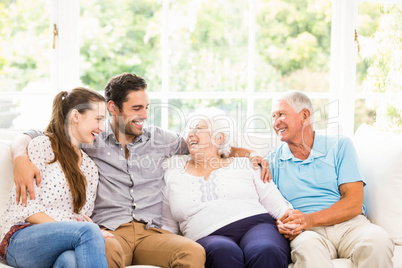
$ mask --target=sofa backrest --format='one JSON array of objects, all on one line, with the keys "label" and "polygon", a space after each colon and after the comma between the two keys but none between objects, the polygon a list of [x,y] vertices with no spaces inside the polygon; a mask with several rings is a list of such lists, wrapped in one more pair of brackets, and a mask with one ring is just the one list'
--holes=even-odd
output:
[{"label": "sofa backrest", "polygon": [[383,227],[391,236],[397,245],[402,245],[402,154],[402,135],[377,131],[373,127],[366,125],[362,125],[357,130],[354,137],[354,142],[365,179],[367,184],[365,187],[365,198],[364,202],[367,209],[367,217],[374,223]]},{"label": "sofa backrest", "polygon": [[[263,134],[249,133],[238,135],[237,137],[235,146],[254,150],[260,155],[265,157],[282,143],[275,133],[273,132],[269,134]],[[327,129],[316,130],[316,132],[322,135],[341,135],[343,130],[342,131],[342,127],[336,124],[330,124]]]},{"label": "sofa backrest", "polygon": [[236,142],[235,146],[254,150],[255,151],[260,155],[265,157],[266,156],[273,150],[281,144],[281,142],[277,137],[276,135],[268,135],[248,134],[238,135],[237,144]]},{"label": "sofa backrest", "polygon": [[[363,125],[357,130],[353,139],[365,179],[367,184],[365,188],[365,198],[364,202],[367,210],[367,215],[372,222],[381,226],[390,233],[396,244],[402,245],[402,210],[400,206],[402,205],[402,135],[386,133],[374,130],[371,126]],[[13,162],[11,156],[10,142],[0,140],[0,218],[3,213],[13,184]],[[275,136],[243,135],[238,140],[238,146],[255,149],[260,155],[265,156],[281,143]]]},{"label": "sofa backrest", "polygon": [[[10,142],[0,140],[0,197],[0,218],[5,210],[5,206],[10,194],[11,189],[13,185],[13,163],[11,155],[11,151]],[[1,225],[0,227],[0,233],[1,231]]]}]

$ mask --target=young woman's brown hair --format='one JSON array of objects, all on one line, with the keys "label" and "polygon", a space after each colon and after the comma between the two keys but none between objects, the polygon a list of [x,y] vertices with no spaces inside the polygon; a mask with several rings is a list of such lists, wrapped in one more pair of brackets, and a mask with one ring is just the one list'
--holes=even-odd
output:
[{"label": "young woman's brown hair", "polygon": [[68,134],[69,120],[69,113],[74,109],[83,114],[90,109],[94,109],[93,105],[99,102],[106,102],[105,98],[100,94],[93,90],[81,87],[78,87],[69,92],[65,91],[58,93],[54,99],[51,118],[50,122],[46,129],[45,133],[49,138],[55,157],[49,164],[58,161],[64,173],[72,195],[74,212],[79,213],[86,201],[86,180],[78,165],[79,157],[74,149]]}]

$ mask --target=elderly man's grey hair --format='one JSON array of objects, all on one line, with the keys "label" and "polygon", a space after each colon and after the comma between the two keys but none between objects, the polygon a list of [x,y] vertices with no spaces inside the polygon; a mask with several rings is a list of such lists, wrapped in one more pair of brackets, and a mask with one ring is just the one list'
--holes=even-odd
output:
[{"label": "elderly man's grey hair", "polygon": [[295,90],[291,90],[293,91],[288,91],[279,97],[274,99],[274,102],[278,102],[283,100],[287,102],[294,110],[297,114],[298,113],[304,109],[308,109],[310,112],[310,123],[313,124],[314,122],[314,107],[312,102],[310,98],[303,92]]},{"label": "elderly man's grey hair", "polygon": [[234,136],[234,123],[232,119],[221,110],[213,107],[211,108],[198,109],[193,113],[191,113],[188,119],[188,127],[194,127],[196,123],[200,120],[202,120],[206,122],[211,133],[211,141],[213,142],[219,135],[223,135],[223,142],[219,145],[214,143],[218,148],[218,153],[221,157],[225,158],[229,156],[233,144]]}]

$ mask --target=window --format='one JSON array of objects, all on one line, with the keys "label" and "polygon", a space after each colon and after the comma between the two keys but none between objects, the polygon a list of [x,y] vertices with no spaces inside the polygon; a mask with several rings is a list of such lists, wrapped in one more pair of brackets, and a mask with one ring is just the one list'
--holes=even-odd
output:
[{"label": "window", "polygon": [[356,89],[357,93],[355,113],[355,129],[362,123],[375,124],[379,129],[397,132],[402,132],[402,69],[401,65],[402,59],[402,30],[400,26],[402,23],[402,3],[392,2],[381,3],[376,1],[359,1],[358,18],[358,24],[357,28],[359,44],[359,49],[356,68],[357,75],[356,80]]},{"label": "window", "polygon": [[149,85],[149,91],[161,91],[161,42],[160,38],[162,21],[162,6],[161,1],[151,0],[134,1],[130,0],[109,1],[107,0],[82,0],[79,2],[80,14],[80,78],[83,84],[88,86],[96,90],[103,90],[108,80],[115,75],[125,72],[136,73],[146,78]]},{"label": "window", "polygon": [[[199,107],[213,106],[223,109],[234,118],[238,132],[250,130],[265,133],[271,133],[270,119],[271,99],[285,90],[295,89],[307,92],[312,98],[317,110],[315,114],[316,128],[321,129],[332,123],[342,124],[344,134],[351,135],[359,123],[377,121],[380,109],[375,100],[394,94],[395,98],[385,97],[395,102],[386,112],[393,115],[393,122],[400,122],[400,103],[395,103],[402,90],[400,80],[401,36],[399,28],[392,25],[401,25],[401,4],[395,3],[388,6],[375,3],[355,0],[322,1],[316,0],[257,0],[241,1],[221,0],[217,1],[165,0],[112,1],[105,0],[37,1],[25,12],[15,13],[19,6],[27,8],[25,2],[18,1],[7,1],[0,5],[2,31],[17,33],[21,29],[39,28],[32,39],[24,38],[36,46],[25,44],[24,49],[39,46],[34,54],[35,64],[18,65],[18,57],[13,57],[15,62],[5,61],[5,50],[0,51],[0,72],[8,72],[0,81],[2,101],[9,95],[15,95],[21,98],[26,95],[8,92],[23,92],[29,85],[26,79],[17,79],[19,72],[9,73],[11,66],[24,75],[33,74],[35,80],[46,80],[52,91],[50,99],[60,90],[70,89],[81,84],[102,91],[106,83],[112,76],[124,72],[134,72],[146,78],[151,104],[148,123],[177,131],[183,131],[183,122],[190,112]],[[389,63],[381,67],[376,62],[384,62],[385,56],[374,57],[368,48],[379,34],[393,32],[388,44],[393,44],[389,51],[397,54],[388,57]],[[387,93],[373,93],[367,85],[374,79],[370,72],[376,68],[383,71],[385,66],[397,66],[388,70],[386,78]],[[32,120],[28,120],[34,126],[18,125],[18,119],[9,119],[9,125],[0,128],[45,127]],[[51,49],[53,24],[57,24],[56,49]],[[15,36],[9,40],[2,35],[8,48],[17,49]],[[353,39],[356,28],[361,49],[356,60],[356,45]],[[4,29],[6,20],[12,20],[15,30]],[[16,106],[12,101],[7,112],[13,112]],[[41,116],[36,116],[47,122],[49,113]],[[26,20],[32,20],[30,27],[22,26]],[[391,16],[397,24],[386,22]],[[4,84],[11,84],[14,88],[6,88]],[[44,5],[47,12],[40,12]],[[388,25],[387,30],[381,25]]]},{"label": "window", "polygon": [[[201,1],[182,0],[178,1],[137,1],[134,5],[132,1],[81,0],[80,5],[81,39],[80,68],[81,81],[92,88],[101,89],[110,77],[123,72],[134,72],[146,78],[149,84],[148,91],[152,102],[148,123],[157,125],[180,132],[184,130],[184,123],[189,113],[199,107],[214,106],[224,110],[235,119],[237,129],[241,132],[246,131],[245,122],[252,121],[248,126],[261,132],[271,132],[270,121],[270,101],[273,96],[288,89],[297,89],[309,92],[318,92],[314,96],[314,102],[321,106],[329,100],[331,3],[313,0],[305,1],[271,0],[235,1],[224,0],[218,1],[207,0]],[[326,127],[325,122],[317,119],[317,126],[321,128]],[[257,116],[259,120],[252,120],[252,116]],[[320,119],[323,113],[319,113]]]},{"label": "window", "polygon": [[[2,1],[0,4],[0,81],[0,128],[15,128],[22,129],[28,127],[34,127],[29,124],[35,122],[36,127],[44,127],[50,116],[51,98],[48,106],[43,98],[50,89],[51,50],[50,49],[51,44],[50,11],[50,1],[42,0],[37,1]],[[46,118],[41,115],[43,111],[47,114]]]}]

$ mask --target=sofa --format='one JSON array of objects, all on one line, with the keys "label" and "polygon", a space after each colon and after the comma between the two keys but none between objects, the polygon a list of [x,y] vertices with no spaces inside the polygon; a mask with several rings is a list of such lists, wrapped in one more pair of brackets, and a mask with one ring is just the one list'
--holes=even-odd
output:
[{"label": "sofa", "polygon": [[[402,134],[396,134],[377,131],[373,127],[366,125],[361,125],[354,135],[353,139],[360,161],[363,173],[366,179],[365,196],[364,203],[366,207],[366,212],[368,217],[372,222],[381,226],[388,232],[394,241],[395,245],[394,256],[393,260],[394,264],[394,268],[402,268],[402,167]],[[3,214],[13,181],[13,164],[10,149],[11,141],[15,134],[8,132],[0,133],[0,216]],[[274,137],[251,135],[242,137],[240,145],[244,147],[253,148],[262,155],[268,154],[270,150],[279,145]],[[337,258],[332,261],[336,268],[351,268],[352,264],[350,260]],[[0,263],[0,268],[8,267],[4,259]],[[137,266],[130,267],[151,267],[153,266]],[[387,267],[372,267],[375,268],[389,268]],[[290,263],[289,268],[294,267]]]}]

